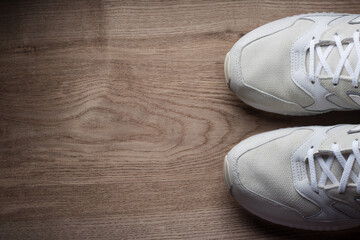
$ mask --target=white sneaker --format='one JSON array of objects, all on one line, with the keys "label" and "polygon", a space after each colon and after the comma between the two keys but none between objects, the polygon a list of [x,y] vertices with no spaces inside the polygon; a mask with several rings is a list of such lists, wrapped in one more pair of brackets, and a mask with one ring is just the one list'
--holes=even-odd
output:
[{"label": "white sneaker", "polygon": [[240,99],[253,107],[270,112],[289,115],[307,115],[323,113],[333,110],[360,110],[360,90],[359,86],[360,58],[360,45],[359,41],[360,15],[356,15],[332,13],[316,13],[289,17],[272,22],[258,28],[242,37],[233,47],[226,57],[225,62],[225,75],[227,83]]},{"label": "white sneaker", "polygon": [[359,149],[360,125],[336,125],[338,126],[322,127],[318,126],[281,129],[256,135],[243,141],[232,149],[225,158],[224,165],[225,180],[228,188],[237,201],[245,208],[254,214],[262,218],[275,223],[291,227],[313,230],[338,230],[360,226],[360,154]]}]

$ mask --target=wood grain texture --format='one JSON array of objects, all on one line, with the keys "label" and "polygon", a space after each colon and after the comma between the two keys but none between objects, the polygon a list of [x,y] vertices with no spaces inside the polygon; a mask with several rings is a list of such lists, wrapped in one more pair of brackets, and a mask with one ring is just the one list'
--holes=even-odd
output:
[{"label": "wood grain texture", "polygon": [[239,141],[254,134],[282,127],[306,125],[330,125],[340,123],[357,123],[359,113],[334,113],[313,117],[284,117],[255,110],[239,101],[224,83],[223,60],[226,53],[240,37],[260,25],[290,15],[321,11],[360,13],[360,6],[357,1],[309,1],[251,0],[245,1],[10,1],[0,3],[0,239],[181,239],[188,238],[217,239],[280,239],[314,237],[328,239],[351,236],[360,230],[331,233],[315,233],[284,228],[260,220],[249,214],[234,201],[225,188],[222,172],[223,156]]}]

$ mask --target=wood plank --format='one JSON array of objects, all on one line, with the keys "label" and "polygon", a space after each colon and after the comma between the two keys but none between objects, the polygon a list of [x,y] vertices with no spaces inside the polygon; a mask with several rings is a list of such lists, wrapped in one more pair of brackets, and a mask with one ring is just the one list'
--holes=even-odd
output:
[{"label": "wood plank", "polygon": [[281,1],[277,0],[259,1],[100,1],[9,1],[0,3],[0,239],[124,239],[245,238],[249,239],[323,237],[334,239],[353,235],[356,230],[337,233],[325,234],[294,230],[273,225],[255,218],[238,205],[227,192],[222,175],[222,159],[231,147],[243,139],[257,133],[282,127],[306,125],[328,125],[340,123],[357,123],[356,113],[334,113],[313,117],[284,117],[255,110],[239,101],[224,83],[223,60],[226,53],[240,36],[263,24],[286,16],[308,12],[329,11],[359,13],[360,7],[353,1]]}]

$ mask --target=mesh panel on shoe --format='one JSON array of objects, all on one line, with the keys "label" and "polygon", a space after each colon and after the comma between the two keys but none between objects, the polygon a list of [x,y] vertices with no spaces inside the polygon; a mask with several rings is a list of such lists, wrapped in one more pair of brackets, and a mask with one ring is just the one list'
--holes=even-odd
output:
[{"label": "mesh panel on shoe", "polygon": [[293,81],[291,75],[291,46],[296,39],[302,34],[311,28],[314,22],[307,20],[298,20],[294,25],[286,29],[262,38],[255,41],[246,46],[243,50],[241,58],[241,69],[244,80],[246,83],[258,89],[288,101],[297,103],[304,107],[308,106],[314,103],[313,99],[298,87]]},{"label": "mesh panel on shoe", "polygon": [[240,179],[243,185],[250,190],[263,197],[267,198],[298,210],[305,216],[310,216],[316,214],[320,209],[315,205],[300,195],[294,187],[291,165],[291,159],[292,155],[296,150],[313,131],[304,129],[296,131],[286,136],[279,138],[257,147],[249,151],[240,157],[238,167]]}]

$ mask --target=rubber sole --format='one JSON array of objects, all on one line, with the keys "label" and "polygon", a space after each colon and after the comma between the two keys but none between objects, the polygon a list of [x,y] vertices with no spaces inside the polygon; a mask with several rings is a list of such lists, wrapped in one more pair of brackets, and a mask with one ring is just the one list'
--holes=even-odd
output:
[{"label": "rubber sole", "polygon": [[231,79],[230,72],[230,58],[229,53],[227,53],[225,59],[224,64],[224,68],[225,80],[228,87],[230,88],[230,83]]},{"label": "rubber sole", "polygon": [[227,156],[225,156],[224,161],[223,169],[225,182],[228,190],[229,190],[230,194],[233,194],[231,193],[232,189],[232,185],[231,178],[229,174],[229,165],[228,161]]}]

